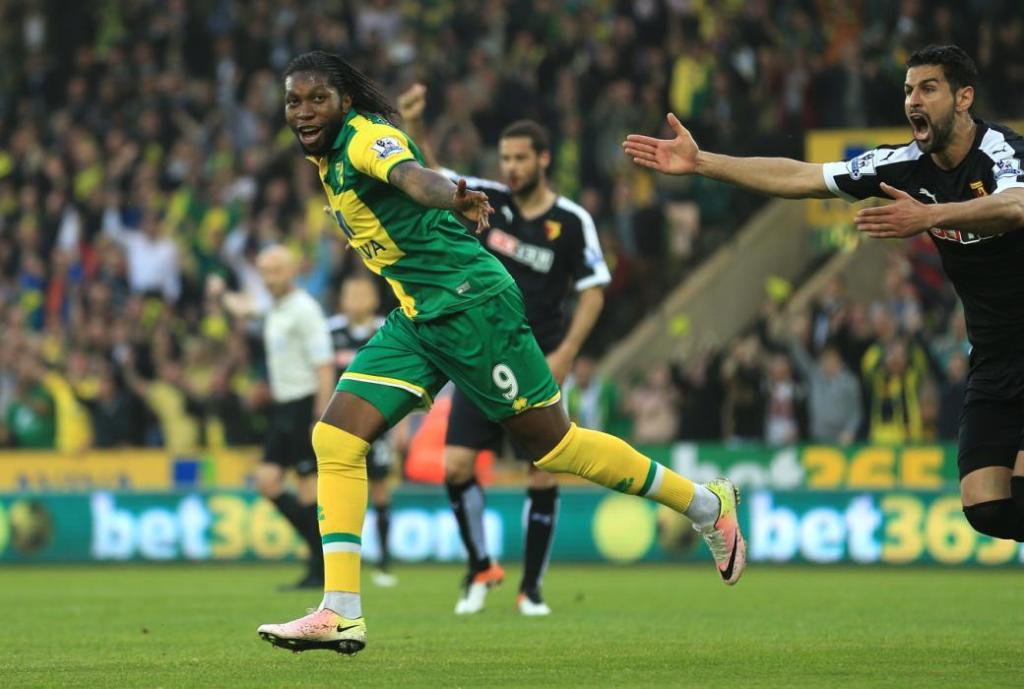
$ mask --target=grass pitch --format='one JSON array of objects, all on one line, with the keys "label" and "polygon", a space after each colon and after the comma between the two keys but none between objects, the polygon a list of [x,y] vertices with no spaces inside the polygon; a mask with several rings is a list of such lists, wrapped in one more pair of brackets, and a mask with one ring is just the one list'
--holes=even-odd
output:
[{"label": "grass pitch", "polygon": [[259,640],[254,630],[260,622],[289,620],[319,602],[316,595],[276,593],[275,586],[298,575],[295,566],[162,566],[28,567],[0,569],[0,687],[19,687],[253,687],[447,687],[818,687],[1020,687],[1022,574],[1018,571],[774,568],[754,565],[734,590],[721,585],[711,566],[580,567],[555,564],[544,588],[555,613],[548,619],[522,619],[512,609],[518,572],[490,596],[486,612],[462,619],[452,614],[459,571],[453,567],[402,567],[398,589],[364,589],[370,636],[367,650],[352,658],[324,652],[288,653]]}]

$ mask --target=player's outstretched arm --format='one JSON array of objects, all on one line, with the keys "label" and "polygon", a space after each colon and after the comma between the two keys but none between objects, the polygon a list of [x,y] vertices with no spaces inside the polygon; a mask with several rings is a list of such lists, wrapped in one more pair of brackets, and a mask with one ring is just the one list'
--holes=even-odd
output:
[{"label": "player's outstretched arm", "polygon": [[881,189],[895,201],[891,204],[860,210],[855,218],[856,228],[874,238],[906,238],[933,228],[951,228],[980,235],[993,235],[1024,228],[1024,188],[1007,189],[1001,192],[968,201],[934,204],[924,204],[903,191],[882,182]]},{"label": "player's outstretched arm", "polygon": [[391,170],[388,179],[389,183],[400,189],[418,203],[427,207],[454,211],[477,223],[477,234],[489,228],[489,216],[493,211],[486,194],[467,189],[465,180],[460,179],[456,185],[439,173],[421,166],[418,162],[410,160],[396,164]]},{"label": "player's outstretched arm", "polygon": [[722,181],[765,194],[786,198],[827,198],[832,196],[825,183],[822,166],[786,158],[735,157],[701,151],[691,134],[673,114],[669,113],[666,119],[676,135],[674,139],[662,139],[636,134],[629,135],[623,143],[624,152],[638,165],[667,174],[683,175],[695,174]]}]

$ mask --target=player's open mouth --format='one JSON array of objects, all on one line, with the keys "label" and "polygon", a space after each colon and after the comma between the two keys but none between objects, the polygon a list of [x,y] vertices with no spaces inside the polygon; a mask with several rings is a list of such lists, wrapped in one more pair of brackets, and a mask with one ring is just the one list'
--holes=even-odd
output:
[{"label": "player's open mouth", "polygon": [[311,146],[316,143],[320,136],[322,128],[317,126],[302,126],[297,129],[298,136],[301,143],[305,146]]},{"label": "player's open mouth", "polygon": [[930,121],[924,114],[914,113],[908,116],[912,129],[914,139],[918,141],[923,141],[929,139],[931,132],[931,126]]}]

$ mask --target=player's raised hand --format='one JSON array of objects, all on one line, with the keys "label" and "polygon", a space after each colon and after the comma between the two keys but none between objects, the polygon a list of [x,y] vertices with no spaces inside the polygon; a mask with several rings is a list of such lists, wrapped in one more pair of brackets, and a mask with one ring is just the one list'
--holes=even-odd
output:
[{"label": "player's raised hand", "polygon": [[476,233],[479,234],[489,228],[489,217],[493,210],[485,193],[477,191],[468,190],[465,179],[459,178],[453,199],[453,209],[468,219],[477,223]]},{"label": "player's raised hand", "polygon": [[399,96],[397,101],[398,111],[400,116],[406,124],[421,121],[425,109],[427,89],[423,84],[415,83]]},{"label": "player's raised hand", "polygon": [[622,144],[625,152],[635,164],[667,174],[683,175],[695,173],[699,149],[691,134],[673,114],[669,113],[667,117],[668,124],[676,134],[675,139],[659,139],[642,135],[630,134]]},{"label": "player's raised hand", "polygon": [[889,204],[860,210],[855,217],[854,222],[857,229],[873,238],[907,238],[932,228],[934,224],[932,217],[933,204],[924,204],[905,192],[882,182],[879,187],[895,201]]}]

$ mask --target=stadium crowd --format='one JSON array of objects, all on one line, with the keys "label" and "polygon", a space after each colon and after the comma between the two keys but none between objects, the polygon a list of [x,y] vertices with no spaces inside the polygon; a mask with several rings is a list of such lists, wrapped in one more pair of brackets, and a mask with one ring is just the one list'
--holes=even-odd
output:
[{"label": "stadium crowd", "polygon": [[[832,278],[808,312],[790,314],[776,301],[768,300],[757,326],[719,348],[708,348],[651,370],[646,378],[622,393],[626,403],[620,410],[633,418],[635,439],[639,442],[712,441],[780,446],[804,441],[843,445],[858,442],[893,444],[956,440],[970,350],[962,308],[934,262],[928,238],[921,237],[906,248],[893,251],[884,279],[889,299],[867,303],[847,293],[842,278]],[[655,416],[651,408],[672,409]]]},{"label": "stadium crowd", "polygon": [[[282,121],[280,70],[293,54],[316,47],[342,53],[393,95],[418,80],[434,93],[427,116],[438,158],[458,171],[494,177],[496,135],[509,121],[530,116],[549,125],[555,137],[552,181],[561,193],[580,201],[594,216],[614,278],[592,348],[599,353],[736,227],[761,200],[702,179],[656,179],[627,165],[618,146],[627,131],[657,132],[669,108],[692,127],[698,140],[717,151],[799,155],[806,127],[899,124],[903,61],[910,48],[930,41],[957,42],[978,58],[984,80],[980,110],[993,118],[1021,112],[1024,98],[1024,59],[1019,50],[1024,23],[1013,0],[998,2],[693,0],[432,2],[252,0],[62,3],[60,13],[41,0],[17,0],[0,5],[0,247],[0,445],[80,451],[88,447],[164,444],[176,453],[256,439],[267,395],[257,328],[233,325],[203,288],[214,274],[258,300],[267,300],[251,261],[260,247],[277,241],[291,246],[303,262],[301,284],[330,309],[344,277],[364,268],[342,245],[324,214],[313,167],[303,160]],[[636,439],[723,438],[783,442],[828,433],[893,439],[879,419],[903,418],[908,439],[943,433],[946,397],[962,393],[962,320],[953,315],[939,351],[914,338],[935,313],[956,312],[923,267],[904,261],[890,272],[899,296],[883,305],[856,304],[835,287],[803,324],[762,328],[758,336],[661,370],[618,401],[606,380],[595,397],[602,414],[624,410],[637,416]],[[829,378],[837,363],[824,345],[838,341],[839,377],[853,376],[864,399],[861,427],[853,430],[815,411],[843,387]],[[892,391],[917,389],[914,406]]]}]

